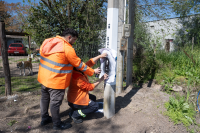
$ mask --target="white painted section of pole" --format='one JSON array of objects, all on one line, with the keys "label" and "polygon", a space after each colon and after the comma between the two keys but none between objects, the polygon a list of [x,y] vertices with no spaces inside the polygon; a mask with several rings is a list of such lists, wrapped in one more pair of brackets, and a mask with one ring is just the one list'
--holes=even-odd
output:
[{"label": "white painted section of pole", "polygon": [[104,105],[103,103],[104,116],[108,119],[115,115],[115,87],[116,87],[115,85],[105,84],[104,93]]},{"label": "white painted section of pole", "polygon": [[126,71],[127,69],[126,73],[127,71],[126,76],[126,85],[128,86],[132,84],[132,80],[133,66],[133,51],[134,39],[133,41],[134,35],[133,37],[134,31],[134,25],[135,9],[135,0],[129,0],[129,5],[128,3],[129,8],[128,8],[129,10],[128,15],[129,13],[128,18],[129,22],[127,23],[131,24],[131,31],[129,39],[128,37],[128,42],[127,57],[127,68]]},{"label": "white painted section of pole", "polygon": [[[118,41],[118,14],[119,0],[108,0],[107,17],[107,29],[106,44],[106,48],[110,48],[117,51]],[[104,105],[103,103],[104,116],[108,119],[114,116],[115,114],[115,90],[116,86],[115,85],[111,85],[107,83],[105,84],[104,85]]]},{"label": "white painted section of pole", "polygon": [[124,5],[124,25],[126,22],[126,7],[127,3],[126,5],[126,0],[125,0]]},{"label": "white painted section of pole", "polygon": [[118,24],[118,39],[117,43],[118,41],[117,54],[117,68],[116,83],[116,93],[119,94],[123,91],[123,53],[124,52],[120,51],[120,40],[122,37],[122,33],[124,22],[124,0],[120,0],[119,3],[119,9]]},{"label": "white painted section of pole", "polygon": [[107,11],[107,29],[106,44],[106,48],[110,48],[117,51],[117,41],[118,25],[118,8],[108,8]]}]

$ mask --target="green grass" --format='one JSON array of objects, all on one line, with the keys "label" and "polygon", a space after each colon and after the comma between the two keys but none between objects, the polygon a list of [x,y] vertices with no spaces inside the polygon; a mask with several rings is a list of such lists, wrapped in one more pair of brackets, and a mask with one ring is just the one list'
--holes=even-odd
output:
[{"label": "green grass", "polygon": [[12,120],[7,124],[10,126],[14,125],[14,124],[18,122],[16,120]]},{"label": "green grass", "polygon": [[14,61],[14,62],[27,61],[27,58],[23,58],[25,59],[21,59]]},{"label": "green grass", "polygon": [[199,48],[197,47],[192,51],[189,47],[185,47],[184,50],[168,53],[163,52],[165,51],[161,51],[156,54],[156,59],[159,63],[161,68],[159,70],[157,77],[156,77],[158,81],[159,81],[164,78],[162,75],[166,74],[169,78],[171,74],[172,75],[174,75],[176,77],[181,76],[185,78],[186,79],[192,79],[192,82],[197,85],[200,85],[200,60],[199,56],[200,52]]},{"label": "green grass", "polygon": [[98,77],[95,77],[95,73],[93,76],[88,76],[89,81],[92,83],[93,83],[99,79]]},{"label": "green grass", "polygon": [[181,123],[181,122],[187,127],[189,127],[191,124],[196,123],[194,118],[196,113],[196,111],[195,111],[193,106],[190,104],[189,103],[187,99],[183,96],[178,96],[178,95],[175,97],[170,97],[169,101],[165,103],[165,107],[167,110],[165,113],[165,115],[169,116],[169,117],[174,123],[175,124]]},{"label": "green grass", "polygon": [[[40,89],[41,85],[40,84],[37,80],[37,75],[33,75],[35,76],[25,76],[15,77],[11,77],[11,88],[13,93],[20,92],[27,92],[34,91]],[[5,93],[5,78],[0,78],[0,85],[4,85],[0,87],[0,95],[6,94]]]},{"label": "green grass", "polygon": [[9,61],[11,61],[15,59],[16,58],[8,58]]}]

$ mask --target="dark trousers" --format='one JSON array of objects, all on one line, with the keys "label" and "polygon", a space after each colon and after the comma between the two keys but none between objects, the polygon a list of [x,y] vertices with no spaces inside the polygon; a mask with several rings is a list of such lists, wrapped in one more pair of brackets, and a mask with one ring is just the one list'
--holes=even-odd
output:
[{"label": "dark trousers", "polygon": [[96,96],[95,96],[91,94],[89,94],[89,97],[90,101],[88,106],[77,105],[72,103],[68,102],[68,104],[72,109],[72,117],[76,118],[83,117],[87,117],[85,116],[96,111],[99,109],[99,105],[96,101],[95,103],[96,99]]},{"label": "dark trousers", "polygon": [[62,105],[62,101],[64,97],[65,91],[65,89],[54,89],[48,88],[42,85],[41,88],[41,90],[42,94],[40,103],[41,113],[42,120],[45,120],[49,118],[48,107],[49,109],[49,103],[50,105],[50,109],[52,117],[53,124],[55,125],[59,125],[61,121],[59,114],[60,108],[61,103]]}]

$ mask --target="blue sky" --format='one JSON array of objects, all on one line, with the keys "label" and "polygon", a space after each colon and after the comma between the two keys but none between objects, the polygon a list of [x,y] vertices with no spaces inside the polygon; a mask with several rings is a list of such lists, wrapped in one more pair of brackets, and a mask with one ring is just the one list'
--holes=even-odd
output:
[{"label": "blue sky", "polygon": [[[5,1],[8,3],[15,3],[19,2],[23,3],[23,0],[2,0]],[[34,2],[34,0],[30,0],[33,2]],[[40,0],[35,0],[37,2]],[[24,0],[26,1],[28,0]]]},{"label": "blue sky", "polygon": [[[23,2],[23,0],[2,0],[5,1],[8,3],[13,3],[22,2],[20,3],[25,4]],[[166,18],[170,18],[177,17],[174,13],[170,12],[172,13],[169,13],[167,14],[172,16]],[[147,18],[148,21],[157,20],[157,18],[149,17],[151,18]],[[35,1],[37,3],[41,0],[31,0],[33,3]],[[28,1],[29,0],[24,0],[24,1]],[[26,3],[27,3],[28,2],[26,2]]]}]

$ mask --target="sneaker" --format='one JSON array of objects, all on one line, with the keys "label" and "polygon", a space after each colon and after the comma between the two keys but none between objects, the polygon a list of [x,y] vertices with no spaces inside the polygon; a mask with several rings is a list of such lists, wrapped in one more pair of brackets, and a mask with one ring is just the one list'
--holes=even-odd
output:
[{"label": "sneaker", "polygon": [[83,122],[84,121],[80,118],[76,118],[72,117],[72,111],[71,113],[70,111],[69,116],[74,122],[74,123],[78,124]]},{"label": "sneaker", "polygon": [[67,129],[72,127],[72,125],[68,123],[61,122],[61,124],[56,126],[54,124],[53,129],[56,130],[62,130]]},{"label": "sneaker", "polygon": [[48,125],[46,124],[52,123],[52,117],[49,116],[47,119],[41,121],[41,126]]}]

